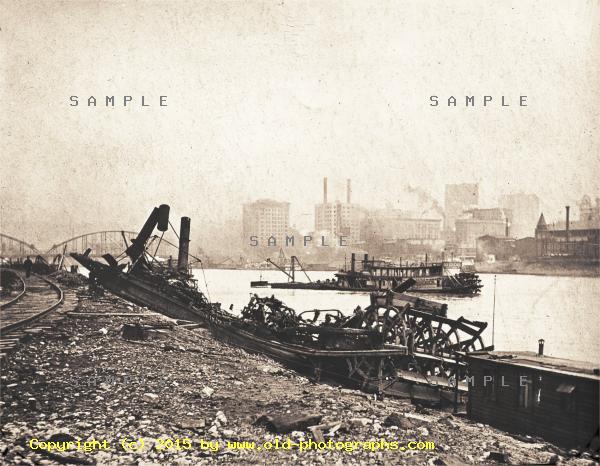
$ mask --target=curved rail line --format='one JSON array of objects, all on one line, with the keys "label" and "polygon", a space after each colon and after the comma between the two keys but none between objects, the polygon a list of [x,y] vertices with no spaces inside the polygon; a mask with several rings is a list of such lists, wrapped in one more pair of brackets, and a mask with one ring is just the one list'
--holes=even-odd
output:
[{"label": "curved rail line", "polygon": [[40,319],[61,305],[64,300],[64,294],[62,289],[55,283],[43,277],[33,274],[25,281],[19,274],[20,279],[23,283],[23,290],[19,295],[0,306],[0,337],[6,336],[10,332],[20,329]]}]

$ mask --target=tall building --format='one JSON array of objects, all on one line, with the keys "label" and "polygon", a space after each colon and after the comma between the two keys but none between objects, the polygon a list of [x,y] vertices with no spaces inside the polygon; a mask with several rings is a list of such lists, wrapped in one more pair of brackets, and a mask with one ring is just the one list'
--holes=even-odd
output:
[{"label": "tall building", "polygon": [[289,202],[279,202],[268,199],[262,199],[254,202],[243,205],[243,244],[246,246],[250,244],[250,238],[256,236],[260,246],[266,246],[270,238],[275,238],[277,246],[285,244],[285,238],[286,234],[289,230]]},{"label": "tall building", "polygon": [[452,184],[446,185],[445,192],[445,221],[444,230],[451,231],[455,230],[455,221],[462,215],[464,211],[478,207],[479,203],[479,189],[478,184],[472,184],[465,183],[461,184]]},{"label": "tall building", "polygon": [[535,230],[537,221],[540,214],[540,202],[538,196],[534,194],[516,193],[501,196],[499,202],[500,207],[508,210],[512,213],[509,219],[510,227],[510,236],[516,238],[533,237]]},{"label": "tall building", "polygon": [[332,237],[344,236],[348,245],[359,240],[360,234],[360,222],[363,215],[362,210],[359,206],[351,203],[351,180],[347,180],[346,202],[334,201],[336,202],[328,202],[328,191],[327,178],[323,179],[323,202],[315,206],[315,232],[326,232]]}]

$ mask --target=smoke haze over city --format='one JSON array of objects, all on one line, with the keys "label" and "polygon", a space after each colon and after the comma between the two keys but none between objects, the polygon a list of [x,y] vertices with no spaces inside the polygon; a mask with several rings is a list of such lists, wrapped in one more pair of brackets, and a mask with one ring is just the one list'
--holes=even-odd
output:
[{"label": "smoke haze over city", "polygon": [[[500,7],[494,16],[487,16],[484,5],[474,1],[470,9],[480,10],[482,20],[464,25],[459,11],[438,4],[398,9],[355,3],[341,11],[332,4],[209,4],[192,10],[187,4],[171,5],[165,13],[158,4],[139,11],[134,5],[106,4],[93,15],[74,2],[55,10],[50,3],[13,9],[2,28],[8,65],[4,66],[1,194],[1,231],[46,247],[75,234],[104,229],[137,229],[154,205],[169,203],[174,213],[192,217],[194,234],[223,229],[225,222],[241,218],[242,204],[263,198],[290,202],[290,223],[300,229],[313,227],[314,204],[320,202],[322,177],[329,177],[331,199],[344,199],[346,178],[352,179],[353,202],[371,208],[391,206],[413,211],[415,202],[443,203],[446,183],[480,183],[480,205],[495,206],[501,194],[522,191],[539,195],[547,221],[562,219],[565,204],[575,204],[585,193],[594,198],[599,194],[598,68],[590,51],[599,38],[598,18],[583,7],[556,1],[541,19],[532,7]],[[132,106],[108,108],[103,103],[105,96],[133,96]],[[465,108],[464,95],[477,95],[478,106]],[[496,25],[505,24],[513,38],[512,44],[498,39],[508,33]],[[495,105],[482,107],[482,95],[493,95]],[[450,94],[460,102],[455,108],[444,105]],[[578,26],[583,22],[595,23],[594,34]],[[441,106],[430,107],[430,95],[439,95]],[[85,100],[92,95],[98,99],[97,107],[88,107]],[[519,95],[528,95],[527,107],[518,107]],[[69,105],[70,95],[80,96],[77,108]],[[72,43],[70,48],[51,48],[52,43]],[[466,26],[472,33],[457,35],[453,31]],[[168,96],[166,108],[157,105],[161,95]],[[511,103],[510,108],[499,105],[503,94]],[[139,105],[142,94],[151,104],[148,108]],[[448,43],[457,54],[448,55]],[[84,24],[87,34],[78,35]]]}]

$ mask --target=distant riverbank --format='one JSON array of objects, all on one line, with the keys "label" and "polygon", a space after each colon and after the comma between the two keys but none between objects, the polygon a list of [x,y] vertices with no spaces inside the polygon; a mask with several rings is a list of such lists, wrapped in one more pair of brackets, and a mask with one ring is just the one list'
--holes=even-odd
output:
[{"label": "distant riverbank", "polygon": [[500,261],[492,263],[475,263],[476,272],[483,273],[506,274],[555,276],[582,277],[600,277],[600,266],[596,264],[560,263],[528,262],[517,262]]}]

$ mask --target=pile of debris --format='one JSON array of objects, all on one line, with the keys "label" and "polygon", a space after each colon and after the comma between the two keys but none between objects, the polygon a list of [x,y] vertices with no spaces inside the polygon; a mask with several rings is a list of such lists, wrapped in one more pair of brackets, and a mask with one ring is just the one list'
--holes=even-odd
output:
[{"label": "pile of debris", "polygon": [[80,274],[64,270],[60,270],[52,274],[51,273],[51,278],[64,285],[68,287],[74,287],[83,286],[88,284],[88,279],[84,276]]}]

